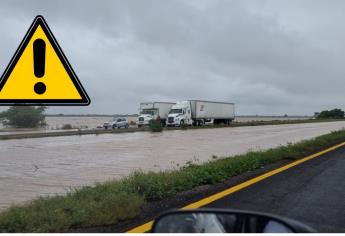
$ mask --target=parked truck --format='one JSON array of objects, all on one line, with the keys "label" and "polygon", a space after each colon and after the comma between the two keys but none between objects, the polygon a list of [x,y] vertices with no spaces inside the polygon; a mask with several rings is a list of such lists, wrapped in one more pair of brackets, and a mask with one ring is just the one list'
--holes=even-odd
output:
[{"label": "parked truck", "polygon": [[164,127],[165,127],[168,114],[171,108],[176,103],[166,102],[148,102],[144,103],[140,103],[140,116],[139,114],[137,125],[138,123],[138,127],[146,126],[149,125],[150,120],[160,120],[160,121]]},{"label": "parked truck", "polygon": [[167,126],[179,126],[184,124],[189,125],[194,125],[217,124],[228,124],[235,119],[235,107],[234,103],[220,102],[209,101],[195,100],[190,100],[178,102],[172,106],[168,116]]}]

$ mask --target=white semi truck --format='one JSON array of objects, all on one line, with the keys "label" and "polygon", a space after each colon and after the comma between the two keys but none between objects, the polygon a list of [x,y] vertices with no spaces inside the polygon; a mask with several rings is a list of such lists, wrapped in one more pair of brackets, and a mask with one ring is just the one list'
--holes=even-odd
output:
[{"label": "white semi truck", "polygon": [[195,100],[190,100],[186,101],[177,102],[174,106],[172,106],[168,116],[167,126],[179,126],[184,124],[189,125],[194,125],[217,124],[228,124],[235,119],[235,107],[234,103],[220,102],[209,101]]},{"label": "white semi truck", "polygon": [[160,120],[163,126],[167,125],[166,124],[166,120],[169,112],[171,108],[176,103],[164,102],[147,102],[145,103],[140,103],[140,114],[137,121],[138,127],[146,126],[149,125],[150,120]]}]

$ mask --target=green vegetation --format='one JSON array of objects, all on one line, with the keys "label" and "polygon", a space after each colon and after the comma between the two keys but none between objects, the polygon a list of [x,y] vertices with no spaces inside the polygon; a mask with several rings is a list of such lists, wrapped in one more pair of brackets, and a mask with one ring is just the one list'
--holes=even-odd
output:
[{"label": "green vegetation", "polygon": [[325,110],[319,113],[316,112],[315,115],[316,118],[319,119],[343,119],[345,114],[345,112],[343,110],[339,109],[335,109],[331,110]]},{"label": "green vegetation", "polygon": [[70,192],[65,196],[43,197],[33,201],[24,206],[13,206],[0,214],[0,232],[62,232],[73,226],[80,226],[78,227],[93,225],[111,224],[127,218],[133,217],[139,213],[140,206],[142,206],[144,201],[142,197],[136,194],[123,191],[121,182],[110,182],[103,184],[99,184],[93,187],[85,187],[78,190],[74,190]]},{"label": "green vegetation", "polygon": [[180,129],[183,130],[187,130],[189,127],[190,126],[184,123],[180,125]]},{"label": "green vegetation", "polygon": [[150,120],[149,124],[149,128],[151,132],[161,132],[163,131],[163,127],[160,121],[154,120]]},{"label": "green vegetation", "polygon": [[192,189],[198,186],[223,182],[236,175],[253,170],[285,158],[294,159],[305,155],[311,152],[345,140],[345,129],[297,143],[270,149],[263,151],[258,151],[226,158],[213,157],[213,160],[200,165],[190,162],[179,170],[156,172],[136,172],[123,179],[108,182],[91,187],[85,187],[71,191],[65,196],[42,197],[22,205],[16,205],[0,212],[0,232],[65,232],[72,228],[114,224],[126,219],[130,219],[140,214],[143,205],[147,202],[174,196],[179,192]]},{"label": "green vegetation", "polygon": [[0,113],[0,118],[4,119],[3,121],[4,125],[6,125],[18,128],[34,128],[36,127],[45,125],[45,117],[44,112],[46,108],[47,107],[41,106],[37,107],[31,106],[11,106],[8,110]]},{"label": "green vegetation", "polygon": [[73,129],[72,125],[70,124],[64,124],[61,128],[61,129],[66,130]]}]

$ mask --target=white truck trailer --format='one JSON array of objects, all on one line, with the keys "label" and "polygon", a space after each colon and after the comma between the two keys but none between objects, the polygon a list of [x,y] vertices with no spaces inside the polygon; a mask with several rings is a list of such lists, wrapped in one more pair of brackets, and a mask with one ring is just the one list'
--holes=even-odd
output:
[{"label": "white truck trailer", "polygon": [[167,126],[179,126],[183,124],[190,125],[220,124],[228,124],[235,119],[235,107],[234,103],[220,102],[209,101],[195,100],[190,100],[186,101],[177,102],[174,106],[172,106],[168,116]]},{"label": "white truck trailer", "polygon": [[140,103],[140,116],[139,114],[137,125],[138,123],[138,127],[146,126],[149,125],[150,120],[158,120],[158,118],[164,127],[166,124],[166,120],[169,112],[171,108],[176,103],[166,102],[147,102],[145,103]]}]

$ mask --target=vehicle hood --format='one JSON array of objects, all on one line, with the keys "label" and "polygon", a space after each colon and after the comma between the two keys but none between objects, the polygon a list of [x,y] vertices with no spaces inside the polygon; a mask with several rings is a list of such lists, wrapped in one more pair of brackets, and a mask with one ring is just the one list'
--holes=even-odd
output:
[{"label": "vehicle hood", "polygon": [[143,114],[143,115],[138,116],[141,117],[145,119],[152,119],[152,116],[147,114]]},{"label": "vehicle hood", "polygon": [[180,116],[182,114],[174,113],[173,114],[169,114],[168,117],[172,117],[175,118]]}]

